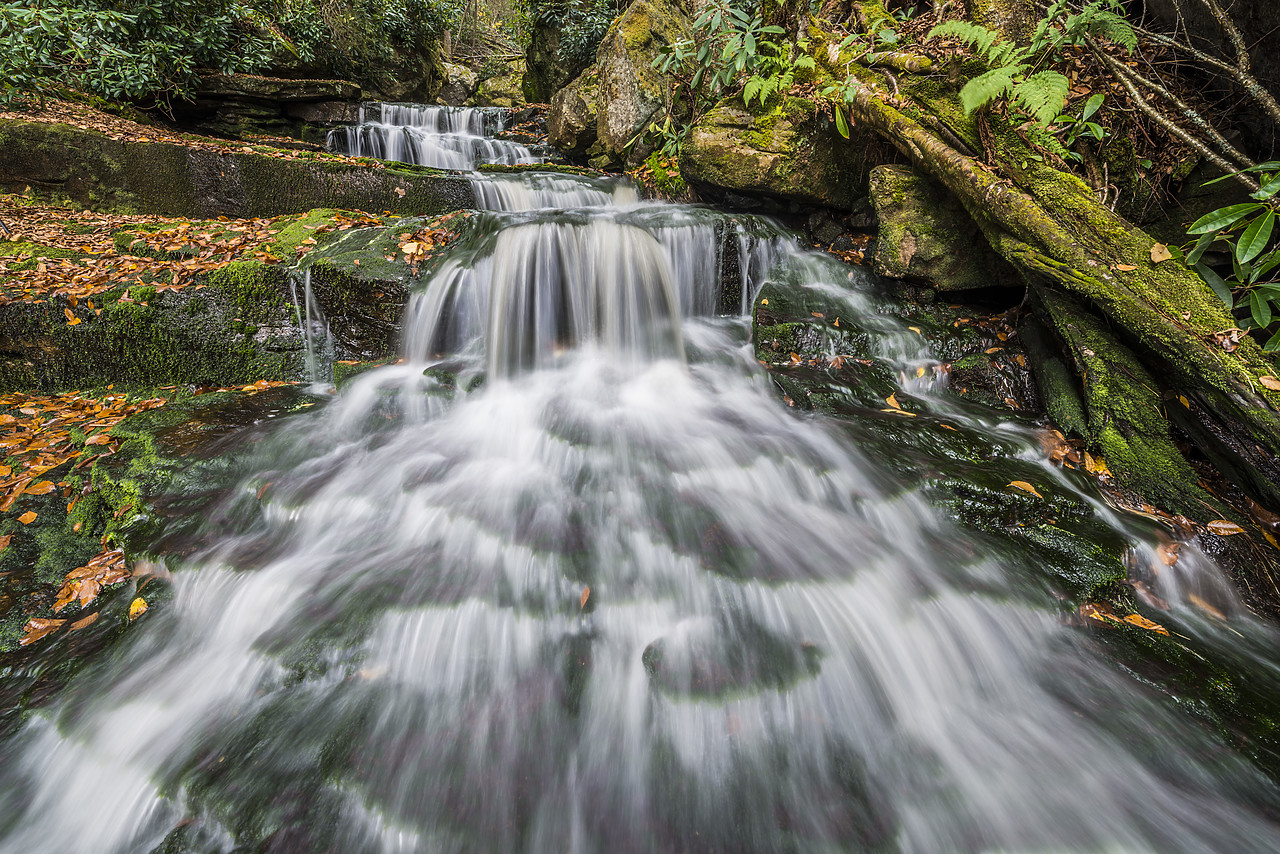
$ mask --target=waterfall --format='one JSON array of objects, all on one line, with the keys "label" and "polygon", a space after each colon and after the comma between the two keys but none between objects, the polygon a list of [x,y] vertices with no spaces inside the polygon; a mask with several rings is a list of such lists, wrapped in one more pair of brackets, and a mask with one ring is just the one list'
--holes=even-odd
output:
[{"label": "waterfall", "polygon": [[356,156],[398,161],[437,168],[470,171],[482,163],[513,165],[539,162],[540,158],[524,145],[494,138],[493,134],[502,130],[505,111],[493,108],[475,108],[380,103],[361,106],[357,125],[330,132],[328,140],[329,149]]},{"label": "waterfall", "polygon": [[[937,364],[925,341],[884,303],[872,275],[808,250],[770,221],[690,207],[629,204],[580,209],[488,212],[474,216],[476,241],[459,241],[411,300],[400,362],[360,374],[329,404],[286,419],[240,457],[187,474],[210,508],[173,523],[204,545],[189,554],[153,556],[172,572],[145,616],[0,746],[0,851],[115,854],[169,850],[328,852],[713,852],[1268,851],[1280,848],[1280,791],[1237,747],[1239,736],[1203,725],[1197,699],[1162,697],[1145,675],[1116,660],[1126,634],[1071,624],[1061,578],[1113,540],[1129,542],[1136,563],[1156,561],[1152,529],[1111,511],[1087,483],[1041,459],[1035,425],[960,402],[914,368]],[[797,414],[775,390],[787,372],[765,373],[750,350],[750,320],[739,311],[765,285],[828,306],[866,370],[831,374],[833,418]],[[1157,580],[1179,648],[1208,669],[1247,662],[1262,684],[1276,685],[1277,632],[1240,607],[1218,566],[1188,544],[1178,570]],[[1022,510],[1008,510],[1007,530],[971,530],[936,496],[950,482],[972,483],[979,504],[1012,478],[1033,480],[1047,496],[1043,540],[1019,539]],[[1078,553],[1054,550],[1073,531],[1090,545]],[[882,412],[891,393],[917,417]],[[1194,608],[1213,595],[1220,618]]]},{"label": "waterfall", "polygon": [[322,309],[313,292],[311,267],[307,267],[301,274],[302,297],[299,297],[299,282],[296,274],[291,274],[289,280],[296,322],[304,334],[306,353],[306,368],[311,390],[322,394],[333,390],[334,341]]}]

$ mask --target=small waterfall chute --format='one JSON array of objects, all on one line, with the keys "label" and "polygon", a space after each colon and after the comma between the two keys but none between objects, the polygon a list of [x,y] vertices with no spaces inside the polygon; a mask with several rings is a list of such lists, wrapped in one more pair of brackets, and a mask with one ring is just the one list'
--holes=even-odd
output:
[{"label": "small waterfall chute", "polygon": [[509,165],[538,163],[543,159],[521,143],[495,138],[494,134],[502,130],[505,111],[495,108],[450,107],[426,105],[376,103],[361,106],[358,124],[331,132],[327,141],[331,149],[356,156],[397,161],[436,168],[471,171],[483,163]]}]

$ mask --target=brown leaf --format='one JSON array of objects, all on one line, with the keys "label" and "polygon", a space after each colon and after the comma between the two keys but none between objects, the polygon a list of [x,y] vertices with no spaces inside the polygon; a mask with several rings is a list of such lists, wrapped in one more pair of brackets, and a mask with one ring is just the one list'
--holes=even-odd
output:
[{"label": "brown leaf", "polygon": [[1211,532],[1220,536],[1226,536],[1244,533],[1244,529],[1240,526],[1228,520],[1212,520],[1204,525]]},{"label": "brown leaf", "polygon": [[1172,258],[1172,254],[1166,245],[1162,243],[1155,243],[1150,250],[1150,256],[1152,261],[1157,264]]},{"label": "brown leaf", "polygon": [[33,495],[44,495],[55,491],[57,487],[53,482],[45,480],[33,484],[27,487],[25,493]]},{"label": "brown leaf", "polygon": [[64,624],[66,620],[52,619],[32,618],[24,627],[26,633],[19,640],[19,644],[23,646],[31,644],[56,630]]},{"label": "brown leaf", "polygon": [[590,595],[590,587],[585,585],[581,593],[580,602],[580,609],[584,609]]},{"label": "brown leaf", "polygon": [[1044,498],[1030,483],[1023,481],[1013,481],[1008,484],[1008,486],[1014,487],[1034,495],[1039,498]]},{"label": "brown leaf", "polygon": [[29,524],[38,518],[38,514],[33,511],[27,511],[27,512],[18,517],[18,521],[25,525]]},{"label": "brown leaf", "polygon": [[1121,271],[1127,272],[1132,271],[1138,269],[1136,265],[1121,264],[1117,264],[1114,269]]},{"label": "brown leaf", "polygon": [[79,620],[70,624],[69,629],[72,630],[77,630],[85,628],[97,620],[99,616],[99,612],[94,612]]},{"label": "brown leaf", "polygon": [[1280,379],[1272,375],[1264,375],[1259,378],[1259,382],[1267,389],[1276,391],[1280,391]]}]

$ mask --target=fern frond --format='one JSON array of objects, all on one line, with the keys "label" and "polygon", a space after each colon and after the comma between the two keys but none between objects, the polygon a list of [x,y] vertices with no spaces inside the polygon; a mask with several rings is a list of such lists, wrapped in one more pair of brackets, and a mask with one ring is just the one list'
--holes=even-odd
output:
[{"label": "fern frond", "polygon": [[993,44],[1000,40],[999,34],[983,26],[965,21],[951,20],[935,26],[928,34],[927,38],[942,37],[949,37],[958,39],[971,47],[976,53],[985,58],[988,54]]},{"label": "fern frond", "polygon": [[1015,76],[1022,70],[1015,66],[1005,66],[993,69],[968,81],[960,92],[961,103],[968,114],[1009,93],[1015,87]]},{"label": "fern frond", "polygon": [[1130,53],[1137,48],[1137,36],[1131,24],[1123,17],[1112,12],[1098,11],[1092,16],[1088,28],[1091,34],[1105,37],[1122,46]]},{"label": "fern frond", "polygon": [[1070,82],[1065,76],[1057,72],[1046,70],[1029,76],[1012,88],[1009,96],[1041,125],[1048,125],[1063,110],[1070,90]]}]

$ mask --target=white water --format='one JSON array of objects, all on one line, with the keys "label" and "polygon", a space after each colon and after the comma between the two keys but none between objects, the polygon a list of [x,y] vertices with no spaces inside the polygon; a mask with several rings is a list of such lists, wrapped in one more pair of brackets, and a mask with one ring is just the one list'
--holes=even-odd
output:
[{"label": "white water", "polygon": [[[868,336],[872,356],[894,376],[934,362],[920,338],[882,310],[869,281],[754,223],[687,209],[625,206],[592,212],[504,214],[488,247],[446,263],[410,305],[402,363],[359,376],[324,412],[285,421],[220,510],[213,544],[174,570],[174,598],[133,629],[134,640],[81,676],[7,748],[0,770],[0,852],[149,852],[182,822],[190,850],[223,851],[266,839],[261,850],[367,852],[973,851],[1268,851],[1280,848],[1275,787],[1226,745],[1106,658],[1089,630],[1064,624],[1035,554],[994,550],[944,517],[872,442],[885,418],[873,405],[846,426],[790,412],[752,357],[741,318],[716,314],[726,263],[748,271],[743,303],[766,278],[798,278]],[[1264,660],[1275,634],[1249,619],[1210,560],[1188,548],[1179,572],[1159,575],[1156,589],[1203,644]],[[957,426],[987,457],[1036,465],[1029,429],[959,405],[928,379],[906,381],[898,392],[925,412]],[[1061,472],[1043,464],[1036,482],[1088,508],[1103,526],[1124,524]],[[462,365],[459,377],[488,375],[480,389],[449,394],[430,370],[444,350]],[[1188,590],[1226,596],[1230,623],[1206,619],[1185,605]]]},{"label": "white water", "polygon": [[328,142],[330,148],[355,156],[397,161],[438,168],[471,171],[482,163],[510,165],[537,163],[542,159],[527,147],[518,143],[493,138],[493,134],[501,130],[505,111],[494,109],[380,103],[361,106],[358,124],[330,132]]}]

